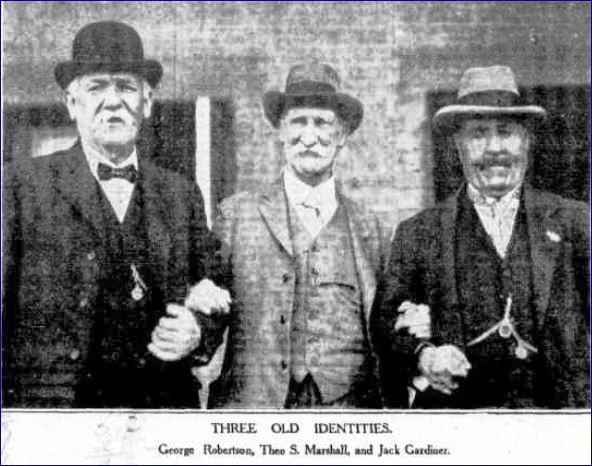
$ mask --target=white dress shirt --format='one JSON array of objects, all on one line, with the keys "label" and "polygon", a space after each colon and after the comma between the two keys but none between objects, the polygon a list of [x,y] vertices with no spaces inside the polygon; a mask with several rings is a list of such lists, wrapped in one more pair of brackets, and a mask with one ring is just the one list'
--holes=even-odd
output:
[{"label": "white dress shirt", "polygon": [[284,171],[284,185],[288,201],[295,209],[304,226],[313,239],[315,238],[323,227],[327,225],[334,215],[337,209],[338,205],[335,188],[335,178],[332,176],[327,180],[314,187],[307,184],[302,181],[295,175],[289,166]]},{"label": "white dress shirt", "polygon": [[114,211],[120,223],[122,223],[130,203],[135,184],[134,184],[123,178],[113,178],[109,180],[100,180],[98,176],[98,164],[102,163],[113,168],[120,168],[132,164],[137,170],[138,166],[137,152],[135,148],[130,156],[124,161],[120,165],[116,165],[99,153],[91,148],[83,145],[83,149],[92,174],[99,183]]},{"label": "white dress shirt", "polygon": [[468,184],[467,192],[470,199],[473,203],[483,226],[488,235],[491,239],[499,256],[503,259],[507,252],[508,245],[510,241],[516,216],[520,202],[520,185],[505,195],[498,199],[485,196],[470,184]]}]

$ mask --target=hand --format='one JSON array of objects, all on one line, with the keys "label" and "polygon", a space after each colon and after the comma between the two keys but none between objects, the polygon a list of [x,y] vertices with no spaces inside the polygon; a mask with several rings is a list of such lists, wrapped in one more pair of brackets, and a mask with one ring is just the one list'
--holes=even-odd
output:
[{"label": "hand", "polygon": [[217,286],[210,279],[203,279],[196,285],[191,288],[184,304],[187,309],[200,312],[206,315],[221,314],[228,314],[230,311],[231,298],[228,291]]},{"label": "hand", "polygon": [[395,331],[402,329],[407,329],[408,333],[418,338],[422,338],[427,339],[431,338],[431,325],[430,310],[428,306],[423,304],[416,305],[409,301],[405,301],[399,306],[398,311],[399,315],[395,324]]},{"label": "hand", "polygon": [[197,348],[201,340],[201,331],[192,312],[185,307],[175,304],[167,304],[166,308],[168,316],[160,318],[158,324],[153,331],[151,335],[151,342],[148,346],[148,349],[154,356],[163,361],[177,361],[187,356]]},{"label": "hand", "polygon": [[426,377],[430,385],[436,390],[449,395],[458,387],[458,383],[453,379],[456,377],[466,377],[471,366],[463,352],[453,345],[444,345],[439,347],[427,346],[422,349],[419,356],[418,368],[421,374]]}]

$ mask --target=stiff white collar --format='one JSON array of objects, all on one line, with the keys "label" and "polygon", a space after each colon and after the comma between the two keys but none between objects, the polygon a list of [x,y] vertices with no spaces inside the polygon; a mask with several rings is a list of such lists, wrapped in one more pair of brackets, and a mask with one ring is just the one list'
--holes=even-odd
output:
[{"label": "stiff white collar", "polygon": [[[118,166],[113,163],[97,151],[87,145],[83,144],[83,151],[85,155],[91,171],[93,175],[101,187],[121,224],[123,222],[130,203],[135,185],[124,179],[118,178],[113,178],[110,180],[100,180],[98,176],[98,164],[102,163],[116,169]],[[131,164],[137,169],[138,167],[138,160],[136,148],[134,148],[132,154],[120,164],[119,167]]]},{"label": "stiff white collar", "polygon": [[485,230],[491,239],[496,250],[501,258],[505,258],[511,237],[520,201],[520,185],[511,191],[498,199],[485,196],[474,188],[474,187],[468,183],[467,194],[473,203],[474,207]]},{"label": "stiff white collar", "polygon": [[99,180],[97,172],[99,162],[109,166],[113,168],[117,168],[123,166],[131,164],[138,170],[138,161],[137,152],[135,146],[131,155],[120,164],[116,165],[107,158],[91,147],[89,145],[82,143],[83,151],[85,155],[91,171],[95,179]]},{"label": "stiff white collar", "polygon": [[320,209],[323,212],[337,207],[337,202],[334,176],[316,186],[311,186],[303,182],[295,175],[290,167],[286,167],[284,171],[284,184],[286,193],[288,200],[294,207],[306,203]]},{"label": "stiff white collar", "polygon": [[515,202],[520,196],[521,185],[519,185],[513,189],[509,192],[499,198],[487,196],[483,194],[472,185],[469,183],[467,183],[467,193],[469,198],[474,204],[481,205],[491,206],[496,205],[503,206],[507,206]]}]

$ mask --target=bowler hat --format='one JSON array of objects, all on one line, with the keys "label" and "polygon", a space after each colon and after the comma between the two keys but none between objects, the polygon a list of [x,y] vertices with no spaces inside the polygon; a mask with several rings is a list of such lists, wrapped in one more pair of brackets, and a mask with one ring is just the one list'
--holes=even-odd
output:
[{"label": "bowler hat", "polygon": [[542,107],[534,105],[528,105],[520,101],[520,96],[512,70],[506,66],[492,66],[483,68],[469,68],[462,76],[456,104],[446,106],[437,111],[433,119],[434,128],[438,130],[450,129],[466,118],[485,117],[496,117],[505,116],[518,119],[543,120],[546,116],[546,112]]},{"label": "bowler hat", "polygon": [[346,124],[348,133],[353,133],[360,123],[363,117],[363,106],[357,99],[339,91],[340,85],[340,80],[336,71],[328,65],[319,63],[315,60],[307,63],[293,66],[290,70],[286,81],[285,92],[271,91],[264,94],[263,101],[265,115],[274,127],[278,127],[282,115],[289,109],[295,107],[314,107],[329,108],[335,111],[343,120]]},{"label": "bowler hat", "polygon": [[72,50],[72,60],[59,63],[55,68],[54,72],[56,80],[62,89],[66,89],[72,80],[81,75],[98,72],[108,72],[112,73],[121,72],[133,73],[142,77],[153,87],[159,82],[162,75],[162,67],[159,62],[144,58],[144,52],[141,38],[133,28],[121,22],[109,21],[101,21],[88,24],[79,31],[74,40]]}]

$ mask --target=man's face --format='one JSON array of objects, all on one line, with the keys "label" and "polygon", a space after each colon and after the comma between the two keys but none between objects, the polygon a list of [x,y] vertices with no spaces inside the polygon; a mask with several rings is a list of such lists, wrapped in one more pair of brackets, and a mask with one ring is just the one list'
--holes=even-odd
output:
[{"label": "man's face", "polygon": [[140,126],[143,119],[149,117],[152,103],[151,90],[146,88],[147,84],[135,75],[127,73],[97,73],[82,76],[67,89],[66,102],[70,116],[75,121],[82,140],[100,151],[109,153],[124,150],[131,150],[135,144]]},{"label": "man's face", "polygon": [[527,129],[521,124],[510,119],[493,119],[470,119],[463,122],[454,137],[463,167],[464,176],[469,183],[484,195],[492,197],[501,197],[523,182],[528,163],[529,135]]},{"label": "man's face", "polygon": [[331,176],[334,163],[340,148],[344,143],[346,137],[343,125],[334,111],[329,109],[298,107],[288,110],[282,118],[280,126],[280,139],[283,145],[287,162],[297,176],[303,181],[311,185],[315,185],[327,179]]}]

